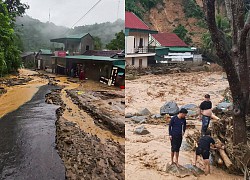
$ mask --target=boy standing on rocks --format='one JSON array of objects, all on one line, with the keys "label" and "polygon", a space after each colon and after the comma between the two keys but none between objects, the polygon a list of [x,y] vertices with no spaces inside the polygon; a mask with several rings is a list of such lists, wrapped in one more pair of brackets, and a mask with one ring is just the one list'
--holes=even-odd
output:
[{"label": "boy standing on rocks", "polygon": [[[188,112],[186,109],[183,108],[179,111],[178,115],[172,117],[170,122],[169,125],[169,136],[171,143],[171,164],[176,163],[177,167],[178,166],[178,162],[179,152],[182,142],[182,139],[186,129],[186,120],[185,118]],[[175,163],[174,160],[174,155],[175,157]]]}]

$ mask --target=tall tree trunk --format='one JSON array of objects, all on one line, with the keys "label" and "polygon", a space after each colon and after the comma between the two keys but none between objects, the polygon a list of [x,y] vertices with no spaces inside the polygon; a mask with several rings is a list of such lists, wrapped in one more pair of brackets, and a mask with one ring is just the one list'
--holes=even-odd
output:
[{"label": "tall tree trunk", "polygon": [[[246,57],[246,32],[248,32],[244,25],[244,16],[242,16],[242,7],[244,7],[244,4],[242,0],[235,0],[230,2],[232,11],[233,48],[230,50],[226,43],[224,35],[217,27],[215,19],[215,0],[203,0],[204,8],[206,12],[206,18],[209,30],[211,34],[212,40],[214,42],[218,57],[222,60],[223,67],[226,72],[228,79],[229,84],[232,95],[234,106],[234,140],[233,138],[234,144],[245,143],[245,145],[247,141],[246,126],[246,111],[249,94],[249,74]],[[239,72],[238,74],[234,63],[235,61],[239,61]]]},{"label": "tall tree trunk", "polygon": [[231,4],[231,0],[225,0],[225,4],[227,15],[228,18],[231,23],[232,20],[232,13]]}]

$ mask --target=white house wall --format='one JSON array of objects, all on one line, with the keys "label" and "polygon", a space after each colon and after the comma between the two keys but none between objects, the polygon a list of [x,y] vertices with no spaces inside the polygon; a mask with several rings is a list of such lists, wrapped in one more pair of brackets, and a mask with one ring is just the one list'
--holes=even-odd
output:
[{"label": "white house wall", "polygon": [[134,36],[126,36],[125,39],[125,53],[127,54],[131,54],[135,52],[134,43]]},{"label": "white house wall", "polygon": [[134,41],[133,43],[133,44],[132,44],[135,49],[137,49],[139,47],[140,39],[141,38],[143,38],[143,48],[146,47],[148,47],[149,39],[149,34],[146,33],[132,32],[128,34],[130,35],[128,36],[134,36],[135,40],[135,48],[134,45]]},{"label": "white house wall", "polygon": [[147,68],[148,64],[148,57],[135,57],[134,60],[134,65],[132,65],[132,57],[128,57],[124,59],[126,59],[126,65],[130,66],[134,66],[135,68],[139,68],[139,64],[140,58],[142,60],[142,64],[141,68]]},{"label": "white house wall", "polygon": [[171,53],[171,52],[167,54],[170,56],[189,56],[193,54],[191,52],[179,53]]},{"label": "white house wall", "polygon": [[161,45],[150,33],[149,38],[149,42],[151,46],[160,47]]}]

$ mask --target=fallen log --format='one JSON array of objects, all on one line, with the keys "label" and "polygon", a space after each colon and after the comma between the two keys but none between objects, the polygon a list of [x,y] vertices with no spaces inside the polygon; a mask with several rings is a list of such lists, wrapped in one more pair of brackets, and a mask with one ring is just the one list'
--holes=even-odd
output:
[{"label": "fallen log", "polygon": [[219,153],[221,157],[224,162],[224,163],[228,169],[232,169],[230,168],[234,165],[233,164],[226,153],[224,149],[223,147],[222,149],[223,145],[223,144],[218,138],[217,143],[218,141],[218,145],[217,145]]},{"label": "fallen log", "polygon": [[227,155],[225,151],[226,150],[221,149],[217,150],[219,151],[220,155],[226,166],[226,167],[230,169],[232,166],[233,165],[231,161]]}]

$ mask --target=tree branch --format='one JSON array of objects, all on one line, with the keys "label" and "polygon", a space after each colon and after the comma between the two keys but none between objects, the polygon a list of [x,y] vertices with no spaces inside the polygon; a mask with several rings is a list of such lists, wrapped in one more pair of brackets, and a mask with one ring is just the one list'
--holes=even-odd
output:
[{"label": "tree branch", "polygon": [[228,79],[230,88],[234,102],[235,103],[239,102],[239,100],[241,97],[241,88],[240,81],[237,74],[230,52],[226,45],[227,44],[225,41],[224,34],[219,31],[216,24],[215,15],[215,0],[205,0],[203,1],[206,17],[206,18],[209,30],[217,52],[217,56],[222,60],[223,68],[225,69]]}]

